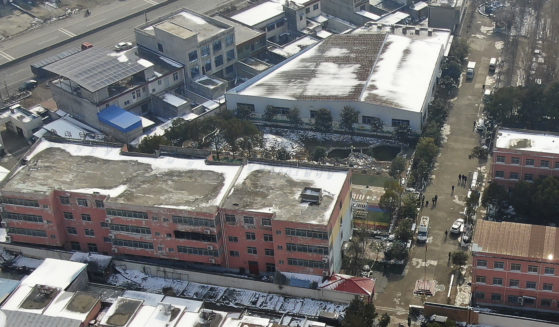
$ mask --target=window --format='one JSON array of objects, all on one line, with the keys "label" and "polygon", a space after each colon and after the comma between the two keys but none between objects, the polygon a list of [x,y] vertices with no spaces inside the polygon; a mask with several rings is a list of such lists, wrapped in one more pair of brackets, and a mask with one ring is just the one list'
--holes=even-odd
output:
[{"label": "window", "polygon": [[290,236],[305,237],[322,239],[326,240],[328,239],[328,235],[326,232],[320,231],[307,230],[299,229],[286,228],[286,235]]},{"label": "window", "polygon": [[236,217],[233,215],[225,215],[225,219],[228,224],[235,224],[236,222]]},{"label": "window", "polygon": [[95,206],[98,208],[104,208],[104,204],[102,200],[95,200]]},{"label": "window", "polygon": [[278,250],[282,250],[283,248],[283,246],[282,245],[278,245],[277,248]]},{"label": "window", "polygon": [[174,72],[173,75],[173,80],[176,81],[179,79],[179,74],[178,72]]},{"label": "window", "polygon": [[47,235],[45,231],[41,230],[30,229],[22,228],[8,227],[8,234],[14,234],[30,236],[39,237],[47,237]]},{"label": "window", "polygon": [[362,116],[362,124],[372,125],[377,124],[381,121],[378,117],[368,116]]},{"label": "window", "polygon": [[112,231],[128,233],[147,235],[151,235],[151,229],[147,227],[136,226],[117,224],[110,224],[108,228]]},{"label": "window", "polygon": [[276,271],[275,264],[271,263],[266,263],[266,272],[274,272]]},{"label": "window", "polygon": [[313,5],[313,10],[318,10],[319,8],[319,4],[317,3]]},{"label": "window", "polygon": [[477,260],[477,266],[480,267],[487,267],[487,261],[485,260]]},{"label": "window", "polygon": [[88,251],[91,252],[98,252],[98,248],[96,244],[92,243],[88,243]]},{"label": "window", "polygon": [[514,304],[518,303],[518,296],[513,295],[509,295],[508,298],[508,302],[512,304]]},{"label": "window", "polygon": [[60,203],[66,205],[70,204],[70,198],[66,196],[60,196]]},{"label": "window", "polygon": [[501,301],[501,294],[493,293],[491,296],[491,300],[494,301]]},{"label": "window", "polygon": [[196,61],[198,58],[198,53],[195,49],[194,51],[191,51],[188,55],[190,63],[191,62]]},{"label": "window", "polygon": [[262,226],[271,226],[271,219],[269,218],[262,218]]},{"label": "window", "polygon": [[554,273],[555,269],[552,267],[545,267],[544,269],[544,273],[548,275],[554,275]]},{"label": "window", "polygon": [[534,166],[534,159],[526,159],[525,161],[525,165],[530,166]]},{"label": "window", "polygon": [[133,211],[128,210],[114,209],[108,208],[107,210],[106,208],[107,215],[113,216],[117,216],[127,218],[148,219],[147,213],[143,212]]},{"label": "window", "polygon": [[495,177],[498,178],[504,178],[504,171],[496,171],[495,173]]},{"label": "window", "polygon": [[299,17],[300,22],[302,19],[303,21],[304,16],[305,15],[300,14]]},{"label": "window", "polygon": [[549,168],[549,164],[550,164],[549,160],[541,160],[540,163],[540,167],[545,167]]},{"label": "window", "polygon": [[84,229],[84,232],[85,236],[94,237],[95,235],[94,230],[92,229]]},{"label": "window", "polygon": [[269,234],[264,234],[264,241],[267,242],[273,242],[273,235]]},{"label": "window", "polygon": [[496,261],[494,263],[494,269],[504,269],[504,262]]},{"label": "window", "polygon": [[247,247],[247,250],[248,254],[252,254],[255,255],[257,254],[257,250],[256,247]]},{"label": "window", "polygon": [[317,261],[301,259],[293,258],[288,258],[288,265],[297,266],[307,267],[312,268],[323,268],[321,269],[327,268],[327,264],[321,261]]},{"label": "window", "polygon": [[519,287],[520,285],[520,284],[519,280],[514,279],[510,279],[509,282],[509,287]]},{"label": "window", "polygon": [[81,217],[82,221],[91,221],[91,216],[88,214],[81,214]]},{"label": "window", "polygon": [[329,251],[328,247],[311,245],[299,244],[287,243],[286,246],[287,251],[294,252],[300,252],[317,254],[324,255],[328,255]]},{"label": "window", "polygon": [[276,24],[272,23],[270,25],[269,23],[266,27],[266,31],[268,32],[271,31],[275,29],[275,25]]},{"label": "window", "polygon": [[206,60],[205,60],[203,68],[203,74],[207,73],[207,72],[211,71],[212,67],[211,66],[211,61],[212,60],[208,59]]},{"label": "window", "polygon": [[73,219],[73,214],[70,212],[64,212],[64,218],[68,220],[73,220],[74,218]]},{"label": "window", "polygon": [[234,71],[234,65],[230,65],[225,68],[225,73],[228,75],[232,74]]},{"label": "window", "polygon": [[524,176],[524,180],[527,181],[533,181],[533,174],[525,174]]},{"label": "window", "polygon": [[311,119],[315,119],[317,115],[317,111],[315,110],[310,110],[310,117]]},{"label": "window", "polygon": [[253,217],[245,216],[243,218],[244,224],[253,225],[254,225],[254,219]]},{"label": "window", "polygon": [[196,65],[196,66],[191,67],[190,72],[191,78],[193,79],[197,78],[200,74],[199,66]]},{"label": "window", "polygon": [[246,239],[249,240],[256,240],[256,238],[255,233],[251,232],[246,232]]},{"label": "window", "polygon": [[486,283],[486,276],[481,276],[477,275],[476,278],[476,283]]},{"label": "window", "polygon": [[310,13],[311,10],[310,7],[307,7],[305,10],[305,11],[307,14]]},{"label": "window", "polygon": [[549,283],[545,283],[544,282],[543,287],[542,289],[548,291],[552,291],[553,289],[553,284]]},{"label": "window", "polygon": [[496,159],[497,162],[501,163],[505,163],[505,157],[503,156],[497,156]]},{"label": "window", "polygon": [[222,45],[221,40],[215,40],[213,43],[213,51],[214,53],[221,50],[222,49]]},{"label": "window", "polygon": [[520,165],[520,158],[518,157],[512,157],[511,159],[511,163],[514,164],[518,165],[519,163]]},{"label": "window", "polygon": [[536,282],[531,281],[527,281],[526,284],[526,288],[531,289],[536,289],[537,284],[536,283]]},{"label": "window", "polygon": [[79,242],[70,242],[71,248],[72,250],[79,251],[81,250],[81,247]]},{"label": "window", "polygon": [[483,299],[485,298],[485,294],[482,292],[475,292],[475,298],[478,299]]},{"label": "window", "polygon": [[215,67],[219,67],[219,66],[223,65],[223,56],[221,55],[217,55],[219,56],[216,56],[214,60],[215,66]]},{"label": "window", "polygon": [[108,243],[112,243],[112,239],[108,237],[104,237],[103,240],[103,242]]},{"label": "window", "polygon": [[[130,100],[126,100],[125,102],[124,100],[124,105],[126,106],[130,104]],[[134,94],[133,97],[135,97]]]},{"label": "window", "polygon": [[265,249],[265,255],[268,256],[274,256],[274,250],[272,249]]},{"label": "window", "polygon": [[44,221],[43,220],[42,216],[28,214],[14,213],[10,212],[6,212],[3,214],[3,218],[9,220],[16,220],[30,222],[37,223],[41,223]]},{"label": "window", "polygon": [[495,285],[502,286],[503,284],[503,280],[502,278],[494,277],[493,280],[493,285]]},{"label": "window", "polygon": [[525,297],[523,298],[524,300],[524,305],[533,305],[535,302],[535,298],[529,297]]},{"label": "window", "polygon": [[233,49],[231,49],[226,52],[226,56],[227,62],[229,62],[235,59],[235,50]]},{"label": "window", "polygon": [[228,238],[229,242],[232,242],[237,243],[239,241],[238,238],[239,237],[233,236],[229,236]]},{"label": "window", "polygon": [[519,179],[519,174],[516,172],[510,172],[510,176],[509,174],[510,179]]},{"label": "window", "polygon": [[66,230],[68,234],[70,234],[77,235],[77,231],[75,227],[68,226],[70,227],[66,227]]},{"label": "window", "polygon": [[227,35],[226,34],[225,41],[226,47],[228,47],[234,44],[234,33],[232,33]]},{"label": "window", "polygon": [[210,50],[209,45],[205,45],[200,48],[202,58],[203,57],[209,56],[210,52]]},{"label": "window", "polygon": [[164,46],[160,43],[158,43],[157,46],[159,52],[164,52],[163,47]]},{"label": "window", "polygon": [[173,223],[177,224],[193,226],[198,226],[215,227],[215,221],[213,220],[201,218],[192,217],[178,216],[172,216]]},{"label": "window", "polygon": [[120,246],[134,248],[145,249],[149,249],[153,250],[154,249],[153,244],[154,243],[138,241],[131,240],[127,240],[115,238],[112,242],[114,246]]},{"label": "window", "polygon": [[528,267],[528,272],[533,273],[537,273],[538,271],[538,266],[530,265]]},{"label": "window", "polygon": [[392,119],[392,127],[408,127],[410,125],[410,121],[408,120]]},{"label": "window", "polygon": [[37,200],[20,199],[14,198],[1,198],[1,202],[7,204],[20,206],[35,207],[40,207],[40,206]]},{"label": "window", "polygon": [[513,263],[511,265],[511,271],[520,271],[521,269],[521,264]]},{"label": "window", "polygon": [[547,307],[551,306],[551,299],[541,299],[541,306]]},{"label": "window", "polygon": [[230,256],[233,257],[239,257],[240,255],[239,251],[230,251]]}]

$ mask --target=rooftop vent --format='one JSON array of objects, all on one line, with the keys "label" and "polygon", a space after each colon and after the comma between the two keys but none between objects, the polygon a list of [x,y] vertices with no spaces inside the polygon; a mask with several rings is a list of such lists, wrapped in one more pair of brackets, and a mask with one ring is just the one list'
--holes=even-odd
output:
[{"label": "rooftop vent", "polygon": [[429,27],[427,34],[429,35],[427,36],[432,36],[433,32],[434,31],[430,28]]},{"label": "rooftop vent", "polygon": [[319,205],[322,199],[322,189],[320,188],[305,187],[302,192],[301,195],[301,202],[306,203]]}]

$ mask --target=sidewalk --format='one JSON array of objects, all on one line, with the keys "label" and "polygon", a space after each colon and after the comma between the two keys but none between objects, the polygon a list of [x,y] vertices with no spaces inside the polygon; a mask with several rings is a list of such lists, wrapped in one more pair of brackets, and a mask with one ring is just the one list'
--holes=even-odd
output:
[{"label": "sidewalk", "polygon": [[91,9],[91,14],[86,18],[82,12],[65,19],[42,25],[38,28],[24,33],[0,42],[0,69],[5,64],[9,62],[17,61],[34,53],[54,46],[62,42],[68,41],[74,38],[104,26],[112,24],[126,17],[137,14],[150,9],[160,4],[165,4],[176,0],[150,0],[148,1],[114,1],[109,4],[95,7]]}]

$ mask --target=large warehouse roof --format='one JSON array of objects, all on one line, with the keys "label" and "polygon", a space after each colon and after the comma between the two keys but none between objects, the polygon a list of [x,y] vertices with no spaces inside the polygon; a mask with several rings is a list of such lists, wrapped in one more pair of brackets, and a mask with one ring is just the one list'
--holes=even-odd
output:
[{"label": "large warehouse roof", "polygon": [[365,102],[417,112],[422,110],[442,49],[441,44],[403,36],[382,34],[365,33],[356,34],[333,35],[309,50],[305,51],[264,74],[230,91],[245,95],[294,100],[344,100]]}]

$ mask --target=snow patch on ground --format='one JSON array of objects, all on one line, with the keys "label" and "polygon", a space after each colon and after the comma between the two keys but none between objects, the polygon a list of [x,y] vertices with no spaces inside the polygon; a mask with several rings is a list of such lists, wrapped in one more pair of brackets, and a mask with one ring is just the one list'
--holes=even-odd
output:
[{"label": "snow patch on ground", "polygon": [[175,292],[175,294],[181,294],[185,289],[189,282],[179,280],[167,279],[157,277],[153,277],[136,270],[128,270],[121,267],[115,266],[117,273],[111,275],[108,280],[107,283],[117,286],[128,285],[126,284],[132,283],[137,284],[141,288],[147,292],[157,293],[161,294],[164,287],[171,287]]},{"label": "snow patch on ground", "polygon": [[500,50],[504,48],[504,41],[499,41],[495,42],[495,45],[494,45],[496,49]]},{"label": "snow patch on ground", "polygon": [[450,134],[451,130],[451,128],[449,124],[444,124],[443,126],[441,136],[442,134],[442,143],[446,143]]},{"label": "snow patch on ground", "polygon": [[278,150],[283,148],[292,155],[303,150],[303,146],[299,142],[293,141],[287,138],[280,136],[272,134],[267,133],[263,135],[264,141],[264,146],[267,150],[274,149]]},{"label": "snow patch on ground", "polygon": [[485,34],[492,34],[494,30],[494,26],[492,25],[490,26],[482,26],[480,27],[480,31]]}]

